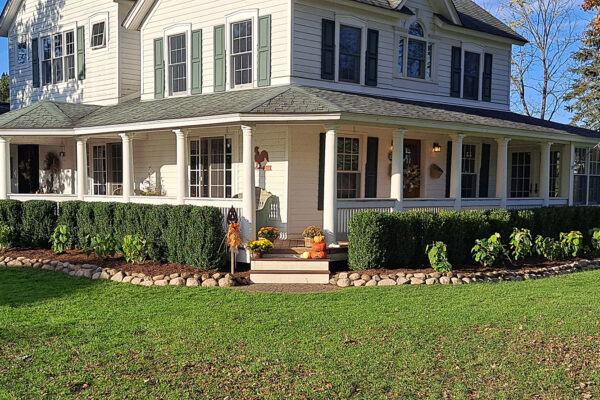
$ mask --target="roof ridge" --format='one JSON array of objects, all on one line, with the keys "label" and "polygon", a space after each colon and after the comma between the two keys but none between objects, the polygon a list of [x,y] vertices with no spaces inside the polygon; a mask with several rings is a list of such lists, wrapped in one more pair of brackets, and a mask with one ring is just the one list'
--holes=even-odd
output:
[{"label": "roof ridge", "polygon": [[268,93],[259,99],[254,102],[250,103],[246,109],[242,112],[251,112],[278,96],[279,96],[289,91],[294,85],[284,85],[286,86],[275,87],[271,89],[279,89],[277,90],[273,90],[275,94]]},{"label": "roof ridge", "polygon": [[[322,98],[307,90],[309,87],[301,86],[295,86],[297,89],[310,96],[314,99],[316,99],[322,103],[324,103],[331,107],[332,107],[338,111],[342,111],[342,107],[338,104],[331,101],[327,99]],[[311,91],[312,90],[321,90],[320,88],[310,87]]]}]

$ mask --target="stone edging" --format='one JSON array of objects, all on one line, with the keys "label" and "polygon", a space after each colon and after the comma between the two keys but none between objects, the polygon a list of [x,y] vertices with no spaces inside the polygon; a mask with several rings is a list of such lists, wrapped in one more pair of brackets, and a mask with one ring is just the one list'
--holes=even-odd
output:
[{"label": "stone edging", "polygon": [[429,274],[421,273],[407,273],[372,275],[356,272],[344,272],[336,274],[330,279],[329,284],[341,287],[358,286],[378,286],[411,285],[432,285],[436,284],[451,285],[456,285],[476,283],[493,283],[503,281],[521,281],[592,270],[600,269],[600,259],[594,260],[582,260],[566,263],[562,265],[543,267],[512,271],[508,270],[496,270],[487,272],[443,273],[434,272]]},{"label": "stone edging", "polygon": [[193,274],[187,272],[168,275],[160,275],[151,277],[141,273],[118,271],[112,268],[104,268],[91,264],[76,265],[66,262],[59,262],[55,260],[29,259],[22,257],[15,258],[0,256],[0,267],[28,267],[37,268],[50,271],[62,272],[71,276],[88,278],[94,280],[101,279],[144,286],[168,286],[166,285],[195,287],[199,286],[206,287],[227,287],[250,284],[248,279],[241,277],[234,277],[230,274],[215,273]]}]

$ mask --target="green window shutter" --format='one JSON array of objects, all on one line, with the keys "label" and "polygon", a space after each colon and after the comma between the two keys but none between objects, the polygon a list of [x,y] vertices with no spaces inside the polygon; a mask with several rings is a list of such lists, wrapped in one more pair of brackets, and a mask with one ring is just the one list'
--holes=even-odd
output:
[{"label": "green window shutter", "polygon": [[40,87],[40,72],[39,57],[38,38],[32,40],[31,44],[32,54],[32,67],[33,83],[33,87],[38,88]]},{"label": "green window shutter", "polygon": [[192,94],[198,94],[202,93],[202,30],[197,30],[192,32],[191,71],[191,80],[192,88],[191,90]]},{"label": "green window shutter", "polygon": [[484,59],[483,85],[482,90],[482,100],[484,101],[491,102],[492,80],[492,73],[493,55],[486,53]]},{"label": "green window shutter", "polygon": [[376,30],[368,29],[367,34],[367,47],[366,54],[365,77],[365,84],[369,86],[377,86],[378,76],[378,44],[379,32]]},{"label": "green window shutter", "polygon": [[452,47],[451,66],[451,97],[460,97],[460,93],[462,73],[461,69],[462,59],[462,48],[458,47]]},{"label": "green window shutter", "polygon": [[77,54],[78,76],[78,80],[84,80],[86,76],[85,55],[85,27],[81,26],[77,28]]},{"label": "green window shutter", "polygon": [[267,15],[259,18],[259,24],[258,31],[259,29],[258,44],[258,86],[269,86],[271,83],[271,15]]},{"label": "green window shutter", "polygon": [[163,43],[163,39],[159,38],[154,40],[154,98],[159,99],[164,98],[165,84],[165,69],[164,60]]},{"label": "green window shutter", "polygon": [[324,19],[322,21],[322,38],[321,61],[321,78],[325,80],[334,80],[335,70],[335,21]]},{"label": "green window shutter", "polygon": [[214,26],[214,91],[217,92],[225,91],[226,81],[226,65],[225,42],[225,25]]}]

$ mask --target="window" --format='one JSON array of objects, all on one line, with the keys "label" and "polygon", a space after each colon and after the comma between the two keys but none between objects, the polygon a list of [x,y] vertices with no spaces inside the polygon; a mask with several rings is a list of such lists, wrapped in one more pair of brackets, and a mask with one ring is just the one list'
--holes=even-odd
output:
[{"label": "window", "polygon": [[362,34],[361,29],[344,25],[340,25],[339,32],[339,81],[356,83],[360,83],[361,59],[361,48]]},{"label": "window", "polygon": [[479,100],[479,86],[480,64],[481,54],[465,51],[464,56],[463,85],[463,98],[475,100]]},{"label": "window", "polygon": [[510,197],[529,197],[530,189],[531,161],[531,152],[512,152],[511,181],[511,186]]},{"label": "window", "polygon": [[600,150],[596,149],[580,148],[575,148],[574,181],[574,203],[578,205],[595,205],[600,204]]},{"label": "window", "polygon": [[400,37],[398,40],[398,60],[397,71],[399,75],[419,79],[431,79],[433,66],[433,44],[428,42],[425,37],[425,33],[421,23],[414,22],[409,26],[408,37]]},{"label": "window", "polygon": [[337,198],[355,198],[359,197],[359,186],[360,182],[359,163],[359,138],[354,138],[342,137],[337,140],[338,149],[337,154]]},{"label": "window", "polygon": [[42,58],[41,63],[42,81],[44,85],[54,84],[69,80],[75,79],[75,35],[73,30],[62,33],[58,33],[48,36],[42,38]]},{"label": "window", "polygon": [[93,195],[107,195],[107,176],[106,153],[106,145],[97,145],[92,147],[93,175]]},{"label": "window", "polygon": [[170,78],[169,87],[170,93],[171,95],[184,92],[187,92],[187,77],[186,34],[182,33],[168,37],[169,43],[169,80]]},{"label": "window", "polygon": [[27,43],[24,41],[20,41],[17,45],[17,60],[18,64],[24,64],[27,60]]},{"label": "window", "polygon": [[559,197],[560,193],[560,170],[561,166],[560,157],[561,154],[560,151],[551,151],[550,156],[550,180],[549,197]]},{"label": "window", "polygon": [[53,50],[54,48],[52,64],[53,76],[53,82],[58,83],[63,81],[63,34],[55,34],[53,41]]},{"label": "window", "polygon": [[52,41],[49,36],[42,38],[42,81],[44,85],[52,84]]},{"label": "window", "polygon": [[110,183],[111,187],[110,193],[113,195],[122,195],[123,179],[123,169],[122,171],[123,164],[122,143],[110,143],[106,146],[108,146],[109,173],[108,175],[109,177],[108,182]]},{"label": "window", "polygon": [[234,86],[251,84],[253,80],[253,34],[252,19],[234,23],[231,24],[232,49],[231,52],[231,64]]},{"label": "window", "polygon": [[232,198],[232,139],[220,137],[218,138],[205,138],[198,140],[192,140],[190,143],[190,196],[195,197],[218,198]]},{"label": "window", "polygon": [[462,197],[467,198],[473,198],[477,197],[477,184],[476,161],[476,146],[472,144],[463,144],[462,157],[462,174],[461,183],[462,187],[461,189]]},{"label": "window", "polygon": [[65,33],[65,55],[64,62],[65,76],[67,80],[75,79],[75,36],[74,31],[69,31]]},{"label": "window", "polygon": [[106,43],[106,22],[102,20],[101,22],[97,22],[92,25],[91,40],[91,45],[92,49],[100,48],[105,47]]},{"label": "window", "polygon": [[118,142],[92,146],[92,165],[87,167],[92,169],[92,179],[93,177],[92,192],[95,195],[121,195],[123,186],[123,163],[122,142]]}]

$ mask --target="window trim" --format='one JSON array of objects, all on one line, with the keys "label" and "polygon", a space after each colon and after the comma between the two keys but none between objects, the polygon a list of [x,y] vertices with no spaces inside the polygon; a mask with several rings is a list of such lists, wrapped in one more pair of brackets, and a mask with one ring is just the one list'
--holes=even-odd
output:
[{"label": "window trim", "polygon": [[[110,31],[109,18],[109,12],[103,12],[95,14],[88,19],[88,37],[90,49],[94,51],[103,50],[107,50],[109,46]],[[92,46],[92,39],[93,27],[95,24],[104,22],[105,26],[104,35],[104,44],[101,46]]]},{"label": "window trim", "polygon": [[600,156],[600,151],[592,147],[582,146],[577,146],[574,153],[575,157],[573,163],[575,166],[575,159],[577,159],[577,151],[579,150],[583,151],[585,156],[584,165],[584,173],[577,173],[577,171],[574,167],[573,174],[575,181],[575,177],[584,177],[586,183],[585,202],[575,202],[575,185],[573,185],[573,190],[571,196],[573,197],[574,205],[598,205],[598,203],[590,203],[590,182],[592,177],[600,177],[600,171],[596,171],[596,173],[592,174],[592,162],[600,163],[600,161],[592,160],[592,152],[597,151],[599,152],[599,158]]},{"label": "window trim", "polygon": [[[40,87],[35,89],[44,90],[51,86],[61,87],[78,81],[77,73],[78,69],[77,48],[78,44],[77,31],[78,25],[74,23],[72,24],[67,24],[61,27],[63,29],[54,29],[41,31],[37,35],[30,38],[28,44],[31,47],[30,41],[37,38],[38,42],[38,55],[40,79]],[[60,82],[52,82],[45,84],[43,80],[43,70],[42,66],[44,61],[43,54],[43,38],[50,37],[52,45],[50,62],[52,66],[54,44],[53,36],[61,33],[63,37],[63,47],[64,49],[62,58],[63,60],[63,80]],[[75,75],[74,79],[65,79],[64,59],[66,56],[66,33],[73,30],[74,34],[74,51],[75,49],[74,57]],[[51,71],[52,77],[54,73]]]},{"label": "window trim", "polygon": [[[461,99],[471,101],[482,101],[483,81],[484,68],[485,58],[485,49],[481,46],[471,43],[463,43],[461,47],[461,74],[460,97]],[[479,70],[479,82],[477,92],[477,99],[464,98],[464,89],[465,57],[465,52],[475,53],[480,55]]]},{"label": "window trim", "polygon": [[[163,57],[165,68],[164,67],[165,81],[165,98],[170,97],[178,97],[191,95],[191,70],[192,24],[177,24],[163,30]],[[169,67],[169,37],[180,34],[186,34],[186,91],[178,92],[171,95]]]},{"label": "window trim", "polygon": [[[258,83],[258,28],[259,12],[258,7],[254,9],[250,9],[242,10],[226,15],[225,20],[225,45],[226,67],[226,90],[240,90],[257,87]],[[232,39],[231,24],[245,21],[250,19],[252,23],[252,83],[241,85],[235,85],[232,75],[231,61],[232,53]]]},{"label": "window trim", "polygon": [[[337,136],[336,147],[336,199],[358,199],[363,198],[364,182],[365,176],[364,172],[363,159],[366,159],[366,145],[364,145],[364,141],[362,136],[350,133],[346,134],[341,133]],[[337,164],[339,154],[337,151],[338,142],[342,139],[354,139],[358,140],[358,166],[356,171],[337,170]],[[348,198],[338,197],[339,185],[338,177],[340,173],[344,173],[357,175],[357,180],[356,197]]]},{"label": "window trim", "polygon": [[[368,27],[366,22],[360,19],[350,16],[341,15],[341,16],[336,15],[335,20],[335,52],[334,56],[335,61],[334,82],[352,85],[359,85],[364,86],[365,84],[366,58],[367,40],[367,31]],[[361,29],[361,41],[360,64],[359,83],[343,81],[339,79],[340,33],[340,25],[342,25]]]},{"label": "window trim", "polygon": [[[394,67],[393,78],[405,79],[423,83],[437,83],[437,48],[438,41],[431,38],[423,22],[419,20],[414,20],[407,24],[408,28],[415,22],[419,23],[423,29],[424,35],[423,37],[414,36],[409,34],[409,28],[396,30],[394,37]],[[431,46],[431,74],[429,78],[427,76],[427,64],[425,67],[425,78],[422,79],[408,76],[407,72],[408,56],[408,46],[410,38],[411,39],[419,40],[425,42],[425,63],[427,63],[427,58],[429,50],[429,46]],[[403,71],[398,73],[398,58],[401,39],[404,43],[403,56]]]},{"label": "window trim", "polygon": [[[217,199],[226,200],[235,198],[239,191],[238,189],[237,172],[236,164],[238,163],[240,158],[238,152],[239,149],[236,135],[227,133],[223,134],[215,134],[195,135],[187,137],[187,146],[188,150],[187,159],[187,174],[186,197],[193,199]],[[225,159],[224,164],[224,197],[209,197],[198,196],[192,197],[192,181],[191,177],[192,173],[192,159],[191,144],[194,140],[198,142],[201,147],[201,141],[206,139],[208,140],[217,139],[223,139],[224,149],[224,155]],[[231,196],[227,198],[226,171],[227,173],[226,162],[226,158],[227,154],[226,150],[227,140],[231,140]],[[202,186],[197,184],[199,191],[202,191]],[[209,182],[209,196],[211,193],[211,186]],[[201,149],[199,146],[199,152]]]}]

